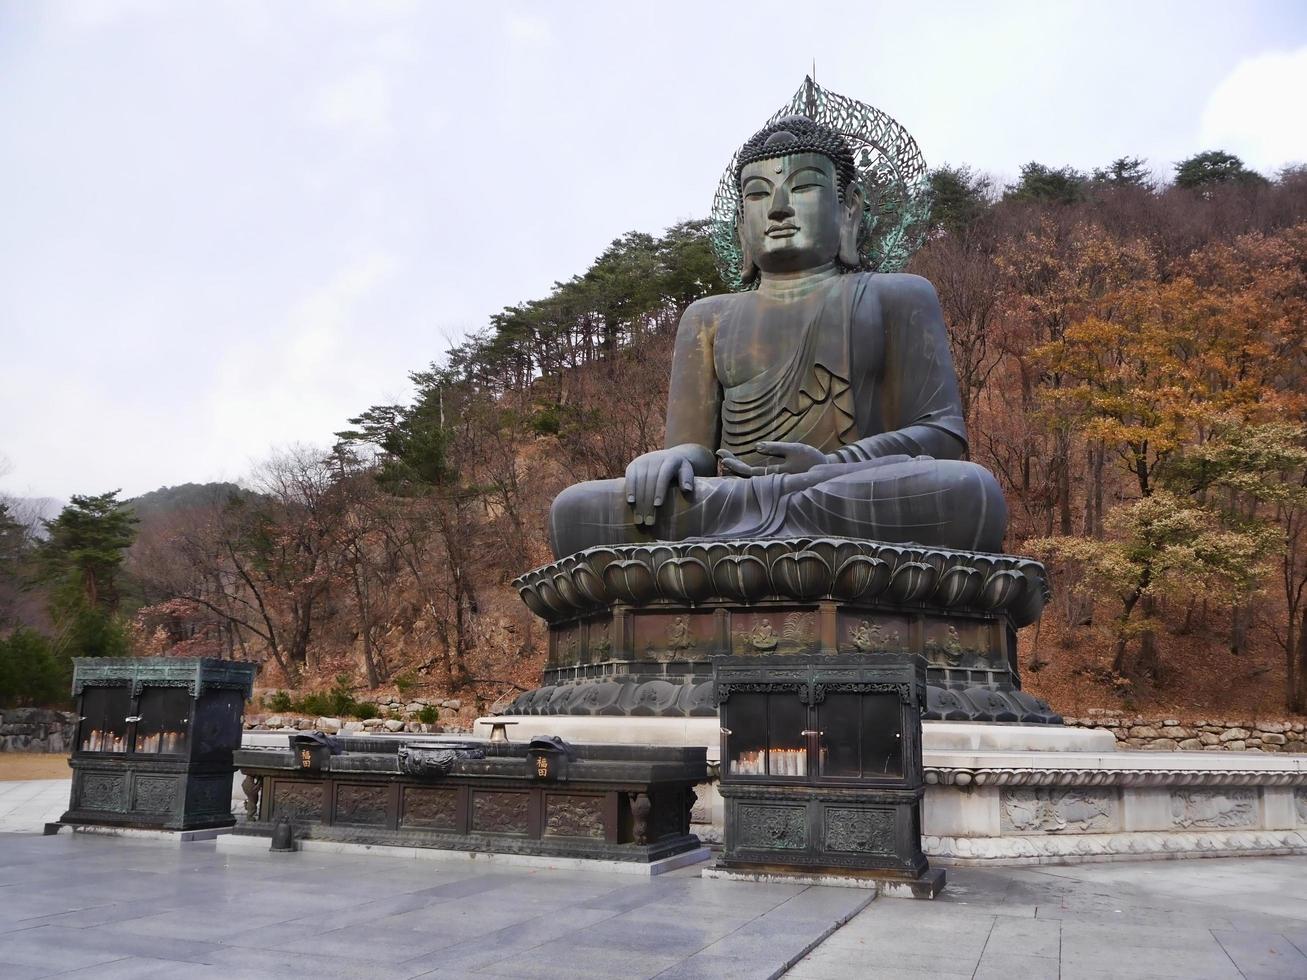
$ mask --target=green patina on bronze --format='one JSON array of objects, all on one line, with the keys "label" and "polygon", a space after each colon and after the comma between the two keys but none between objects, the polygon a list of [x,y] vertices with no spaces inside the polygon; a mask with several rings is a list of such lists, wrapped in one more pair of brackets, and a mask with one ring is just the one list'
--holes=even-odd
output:
[{"label": "green patina on bronze", "polygon": [[[879,109],[820,87],[811,77],[806,77],[796,94],[767,121],[764,130],[787,116],[802,115],[839,135],[849,149],[854,179],[861,187],[865,201],[858,239],[860,268],[883,272],[900,271],[921,243],[928,226],[930,203],[927,166],[915,141],[903,126]],[[742,275],[741,248],[738,230],[741,202],[739,172],[746,145],[736,153],[722,175],[712,207],[710,239],[723,280],[736,288],[750,288],[757,280],[746,281]]]}]

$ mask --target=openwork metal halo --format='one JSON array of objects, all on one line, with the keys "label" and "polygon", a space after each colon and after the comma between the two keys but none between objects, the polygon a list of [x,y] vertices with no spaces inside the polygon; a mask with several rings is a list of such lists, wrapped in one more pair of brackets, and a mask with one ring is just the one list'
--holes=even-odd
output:
[{"label": "openwork metal halo", "polygon": [[[914,139],[900,124],[881,110],[822,88],[809,76],[790,101],[765,122],[766,126],[788,115],[801,114],[836,131],[848,142],[854,158],[857,179],[863,188],[866,202],[857,242],[862,268],[891,273],[903,268],[922,240],[928,228],[930,201],[927,166]],[[742,207],[737,175],[740,150],[736,150],[719,183],[710,216],[710,241],[722,279],[736,289],[746,288],[741,275],[741,251],[737,229]]]}]

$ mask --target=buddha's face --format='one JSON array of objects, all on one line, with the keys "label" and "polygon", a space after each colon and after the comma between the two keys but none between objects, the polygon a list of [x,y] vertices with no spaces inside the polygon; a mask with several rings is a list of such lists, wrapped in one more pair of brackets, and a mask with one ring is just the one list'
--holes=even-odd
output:
[{"label": "buddha's face", "polygon": [[808,270],[833,262],[839,253],[843,215],[834,163],[822,153],[805,152],[747,164],[741,172],[742,213],[739,228],[742,247],[761,271],[767,273],[784,273]]}]

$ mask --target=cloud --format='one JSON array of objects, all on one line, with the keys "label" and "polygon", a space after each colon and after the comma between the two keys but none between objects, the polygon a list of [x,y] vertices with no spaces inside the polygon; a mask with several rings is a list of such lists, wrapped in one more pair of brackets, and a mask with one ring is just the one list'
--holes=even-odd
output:
[{"label": "cloud", "polygon": [[215,377],[209,407],[211,439],[206,442],[213,457],[234,462],[266,445],[329,438],[331,425],[341,426],[349,415],[367,406],[362,403],[379,380],[368,308],[394,277],[400,263],[388,252],[377,251],[365,255],[340,270],[334,277],[301,297],[259,340],[229,346]]},{"label": "cloud", "polygon": [[356,70],[325,85],[319,91],[310,117],[314,123],[327,129],[373,138],[386,136],[392,131],[393,86],[389,75],[378,67],[367,67]]},{"label": "cloud", "polygon": [[1307,92],[1307,46],[1293,51],[1265,53],[1243,60],[1219,84],[1208,99],[1201,118],[1201,135],[1204,149],[1224,149],[1240,156],[1252,167],[1271,172],[1288,163],[1307,162],[1307,115],[1302,104],[1303,94]]},{"label": "cloud", "polygon": [[505,29],[510,43],[517,49],[537,49],[549,47],[553,42],[553,32],[548,22],[543,17],[515,12],[507,15],[505,19]]}]

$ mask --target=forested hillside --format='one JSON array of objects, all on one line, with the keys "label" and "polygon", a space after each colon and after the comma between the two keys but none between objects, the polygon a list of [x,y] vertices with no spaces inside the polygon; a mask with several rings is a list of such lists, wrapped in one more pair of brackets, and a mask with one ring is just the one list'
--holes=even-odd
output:
[{"label": "forested hillside", "polygon": [[[1307,170],[1290,168],[1268,182],[1226,154],[1208,153],[1179,165],[1173,185],[1151,186],[1141,161],[1122,159],[1090,175],[1030,163],[1015,186],[1000,188],[963,167],[935,171],[934,230],[909,269],[935,282],[949,327],[975,459],[1000,477],[1012,512],[1006,549],[1035,554],[1049,562],[1057,595],[1040,626],[1022,638],[1025,682],[1067,712],[1117,704],[1182,713],[1302,711],[1307,704],[1307,389]],[[113,602],[87,585],[88,554],[57,556],[55,544],[0,525],[2,576],[65,596],[52,606],[52,658],[72,648],[62,632],[73,604],[95,609],[137,651],[211,654],[264,660],[263,684],[421,688],[464,694],[484,706],[535,683],[544,655],[543,632],[508,585],[513,576],[550,558],[544,532],[549,501],[570,482],[619,475],[634,456],[660,446],[672,341],[681,311],[698,297],[721,290],[701,224],[685,223],[657,236],[633,232],[613,243],[588,270],[538,299],[505,309],[436,364],[413,375],[416,393],[408,404],[365,407],[319,446],[274,454],[242,490],[178,494],[170,507],[141,506],[112,572]],[[102,504],[80,523],[103,521],[116,501]]]}]

